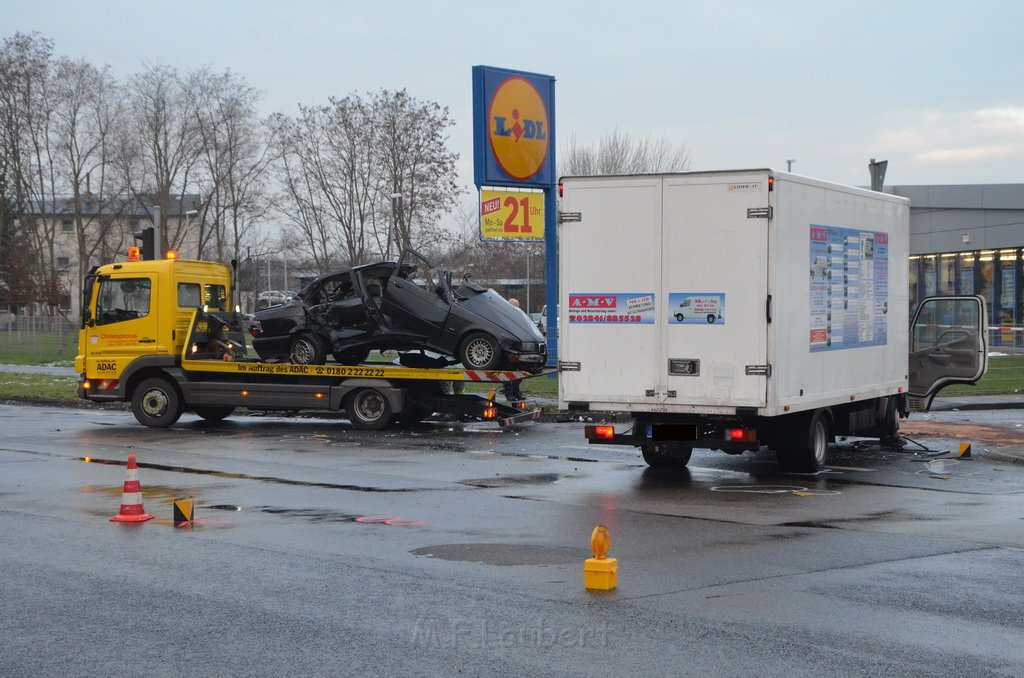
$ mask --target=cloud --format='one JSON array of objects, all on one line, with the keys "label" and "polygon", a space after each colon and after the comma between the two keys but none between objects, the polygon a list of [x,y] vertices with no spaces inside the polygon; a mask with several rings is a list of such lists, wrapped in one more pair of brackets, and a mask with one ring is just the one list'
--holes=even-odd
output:
[{"label": "cloud", "polygon": [[889,116],[883,123],[889,130],[881,135],[879,145],[893,153],[902,154],[913,162],[925,164],[976,163],[1017,158],[1024,159],[1024,107],[995,107],[968,111],[949,112],[923,111],[900,111]]}]

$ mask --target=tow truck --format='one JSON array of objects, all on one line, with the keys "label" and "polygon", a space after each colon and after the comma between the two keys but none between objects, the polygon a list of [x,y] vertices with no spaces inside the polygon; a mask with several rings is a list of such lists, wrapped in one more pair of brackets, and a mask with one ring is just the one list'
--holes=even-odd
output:
[{"label": "tow truck", "polygon": [[164,428],[175,424],[184,412],[191,412],[208,421],[221,421],[241,407],[251,410],[343,412],[355,428],[375,431],[394,424],[412,425],[437,412],[466,420],[492,420],[503,426],[539,419],[540,410],[519,403],[497,403],[493,388],[488,396],[460,393],[465,382],[503,383],[535,376],[529,371],[407,367],[386,363],[305,365],[282,362],[264,362],[249,356],[246,340],[250,319],[231,304],[235,264],[180,259],[171,251],[162,259],[141,259],[137,248],[129,248],[128,260],[92,268],[83,284],[81,327],[75,369],[79,373],[78,396],[90,402],[129,402],[136,420],[147,427]]}]

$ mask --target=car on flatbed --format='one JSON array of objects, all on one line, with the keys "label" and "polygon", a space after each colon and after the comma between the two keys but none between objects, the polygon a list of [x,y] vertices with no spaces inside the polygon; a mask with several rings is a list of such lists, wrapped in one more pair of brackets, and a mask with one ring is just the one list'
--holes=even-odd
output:
[{"label": "car on flatbed", "polygon": [[494,291],[464,279],[453,285],[451,273],[440,271],[415,250],[406,250],[399,262],[380,262],[351,267],[322,276],[283,304],[256,312],[251,345],[263,361],[284,360],[296,364],[324,364],[330,355],[338,363],[354,365],[364,362],[371,350],[431,351],[450,357],[468,369],[487,370],[501,369],[540,370],[547,361],[545,340],[527,316]]}]

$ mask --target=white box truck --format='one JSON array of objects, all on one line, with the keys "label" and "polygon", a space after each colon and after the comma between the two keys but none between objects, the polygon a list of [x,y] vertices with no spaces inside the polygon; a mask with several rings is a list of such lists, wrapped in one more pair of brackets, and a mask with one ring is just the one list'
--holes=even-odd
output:
[{"label": "white box truck", "polygon": [[562,409],[631,413],[631,430],[621,433],[612,426],[588,426],[590,442],[635,445],[651,466],[686,464],[695,447],[737,453],[766,446],[775,450],[782,466],[797,471],[821,470],[836,435],[873,436],[897,440],[899,416],[928,407],[938,389],[952,383],[976,383],[987,369],[986,309],[982,297],[930,298],[919,305],[913,327],[908,322],[909,205],[904,198],[765,169],[628,176],[562,178],[559,220],[559,402]]}]

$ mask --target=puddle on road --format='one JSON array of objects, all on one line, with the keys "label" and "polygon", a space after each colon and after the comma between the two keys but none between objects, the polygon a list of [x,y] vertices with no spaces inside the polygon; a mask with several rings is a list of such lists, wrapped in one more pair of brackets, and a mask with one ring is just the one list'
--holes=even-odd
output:
[{"label": "puddle on road", "polygon": [[[223,478],[249,480],[294,486],[323,488],[375,493],[404,493],[430,491],[439,488],[389,488],[297,480],[267,476],[259,476],[239,473],[157,464],[146,462],[138,462],[137,466],[141,469],[149,469],[181,473],[214,476]],[[81,457],[76,459],[81,462],[126,466],[127,462],[123,460],[104,459],[92,457]]]},{"label": "puddle on road", "polygon": [[529,545],[505,544],[451,544],[422,547],[410,551],[413,555],[437,558],[448,561],[468,562],[498,566],[547,565],[578,564],[591,555],[586,549]]},{"label": "puddle on road", "polygon": [[551,484],[570,476],[559,474],[521,474],[519,475],[506,475],[487,478],[470,479],[457,481],[460,484],[481,488],[495,488],[515,486],[530,484]]}]

